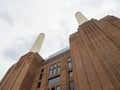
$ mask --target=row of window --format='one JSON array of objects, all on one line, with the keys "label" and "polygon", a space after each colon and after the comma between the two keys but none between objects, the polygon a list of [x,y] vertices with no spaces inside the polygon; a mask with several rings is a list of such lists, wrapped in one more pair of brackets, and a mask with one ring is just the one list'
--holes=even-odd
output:
[{"label": "row of window", "polygon": [[[50,67],[49,76],[56,75],[54,74],[59,74],[60,72],[60,62],[55,63],[54,65],[50,65]],[[68,59],[68,68],[71,69],[72,68],[72,64],[70,56]]]},{"label": "row of window", "polygon": [[[73,77],[73,73],[71,69],[72,69],[72,64],[70,56],[68,59],[68,67],[71,71],[68,72],[68,75],[70,78]],[[72,81],[70,81],[69,86],[70,90],[74,90],[74,82]]]},{"label": "row of window", "polygon": [[[60,62],[58,62],[52,65],[50,65],[49,76],[56,75],[54,74],[59,74],[60,72]],[[71,58],[69,56],[68,61],[68,67],[70,71],[68,71],[68,75],[69,77],[73,77],[72,66]],[[59,76],[52,78],[48,79],[48,84],[50,85],[60,81],[60,74]],[[70,86],[69,84],[70,90],[74,90],[74,82],[72,82],[74,81],[70,82]],[[60,86],[56,86],[58,87],[54,87],[50,89],[47,90],[60,90]],[[40,81],[42,78],[42,77],[44,69],[42,69],[41,72],[39,79]],[[38,82],[38,86],[36,87],[40,88],[41,82]]]},{"label": "row of window", "polygon": [[[42,78],[44,69],[41,69],[39,80],[41,80]],[[38,88],[40,88],[41,82],[39,81],[37,87]]]},{"label": "row of window", "polygon": [[60,62],[55,63],[54,65],[50,65],[50,67],[49,76],[56,75],[54,74],[59,74],[60,72]]}]

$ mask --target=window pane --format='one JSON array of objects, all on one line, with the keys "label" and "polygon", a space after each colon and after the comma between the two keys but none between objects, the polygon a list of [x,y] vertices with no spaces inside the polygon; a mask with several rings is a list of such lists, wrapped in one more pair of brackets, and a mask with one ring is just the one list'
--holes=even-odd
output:
[{"label": "window pane", "polygon": [[68,64],[68,68],[71,69],[72,67],[72,63],[70,61]]},{"label": "window pane", "polygon": [[43,72],[45,70],[43,69],[40,71]]},{"label": "window pane", "polygon": [[60,90],[60,86],[58,86],[57,85],[56,90]]},{"label": "window pane", "polygon": [[54,70],[54,74],[56,74],[56,67]]},{"label": "window pane", "polygon": [[74,90],[74,82],[72,80],[70,83],[70,90]]},{"label": "window pane", "polygon": [[69,56],[68,61],[69,62],[71,62],[71,58]]},{"label": "window pane", "polygon": [[42,75],[44,74],[40,74],[39,80],[43,79],[42,78]]},{"label": "window pane", "polygon": [[37,88],[40,88],[41,82],[39,82]]},{"label": "window pane", "polygon": [[55,87],[54,87],[50,90],[55,90]]},{"label": "window pane", "polygon": [[53,78],[52,78],[48,80],[48,84],[50,85],[55,83],[59,81],[60,81],[60,76],[58,76]]},{"label": "window pane", "polygon": [[59,63],[58,61],[57,66],[60,66],[60,62]]},{"label": "window pane", "polygon": [[59,75],[60,71],[60,67],[58,67],[57,72]]},{"label": "window pane", "polygon": [[69,73],[69,77],[73,77],[73,72],[71,70]]},{"label": "window pane", "polygon": [[52,74],[52,70],[50,70],[49,75],[50,77]]},{"label": "window pane", "polygon": [[50,65],[50,70],[53,69],[53,65]]},{"label": "window pane", "polygon": [[58,67],[57,66],[56,62],[54,65],[54,68]]}]

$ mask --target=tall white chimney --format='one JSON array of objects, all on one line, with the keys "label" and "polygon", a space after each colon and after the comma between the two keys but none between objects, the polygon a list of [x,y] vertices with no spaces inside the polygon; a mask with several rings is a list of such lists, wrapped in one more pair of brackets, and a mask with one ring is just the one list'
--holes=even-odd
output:
[{"label": "tall white chimney", "polygon": [[80,12],[76,12],[75,15],[76,18],[79,25],[83,24],[85,22],[89,20]]},{"label": "tall white chimney", "polygon": [[32,52],[39,52],[41,48],[45,35],[44,33],[40,33],[38,37],[30,50]]}]

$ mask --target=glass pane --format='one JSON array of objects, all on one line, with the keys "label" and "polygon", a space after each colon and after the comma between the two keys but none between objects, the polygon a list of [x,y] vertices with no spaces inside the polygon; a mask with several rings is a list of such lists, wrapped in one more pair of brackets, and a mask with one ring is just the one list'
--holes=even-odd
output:
[{"label": "glass pane", "polygon": [[40,88],[41,82],[39,82],[37,88]]},{"label": "glass pane", "polygon": [[60,62],[58,62],[57,65],[60,66]]},{"label": "glass pane", "polygon": [[58,67],[57,66],[56,62],[54,65],[54,68]]},{"label": "glass pane", "polygon": [[52,78],[48,80],[48,84],[50,85],[55,83],[59,81],[60,81],[60,76],[58,76],[53,78]]},{"label": "glass pane", "polygon": [[52,70],[50,70],[49,75],[50,77],[52,74]]},{"label": "glass pane", "polygon": [[68,64],[68,68],[71,69],[72,67],[72,63],[70,61]]},{"label": "glass pane", "polygon": [[60,86],[58,86],[57,85],[56,90],[60,90]]},{"label": "glass pane", "polygon": [[50,90],[55,90],[55,87],[54,87]]},{"label": "glass pane", "polygon": [[74,82],[72,80],[70,83],[70,90],[74,90]]},{"label": "glass pane", "polygon": [[40,71],[43,72],[45,70],[43,69]]},{"label": "glass pane", "polygon": [[53,65],[50,65],[50,70],[53,69]]},{"label": "glass pane", "polygon": [[69,62],[71,62],[71,58],[69,56],[68,61]]},{"label": "glass pane", "polygon": [[44,74],[40,74],[39,80],[43,79],[42,78],[42,75]]},{"label": "glass pane", "polygon": [[60,71],[60,67],[58,67],[57,72],[59,75]]},{"label": "glass pane", "polygon": [[56,67],[54,70],[54,74],[56,74]]},{"label": "glass pane", "polygon": [[69,77],[73,77],[73,72],[71,70],[69,73]]}]

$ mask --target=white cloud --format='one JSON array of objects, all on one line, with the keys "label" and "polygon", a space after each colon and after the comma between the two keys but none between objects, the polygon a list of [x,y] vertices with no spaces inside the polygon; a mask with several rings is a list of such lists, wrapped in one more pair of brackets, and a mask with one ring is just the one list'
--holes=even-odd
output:
[{"label": "white cloud", "polygon": [[32,44],[39,33],[44,32],[46,37],[45,38],[41,51],[40,55],[45,58],[51,54],[67,46],[68,46],[69,39],[68,38],[70,34],[77,31],[77,22],[75,19],[74,14],[76,11],[80,11],[86,16],[90,19],[91,18],[95,18],[99,19],[109,14],[114,14],[112,15],[120,16],[119,12],[120,14],[119,8],[120,10],[119,0],[91,0],[93,1],[87,0],[51,0],[53,1],[47,0],[0,0],[0,43],[1,41],[0,48],[0,80],[4,74],[12,64],[16,62],[19,58],[19,57],[27,52],[28,52],[32,45]]}]

